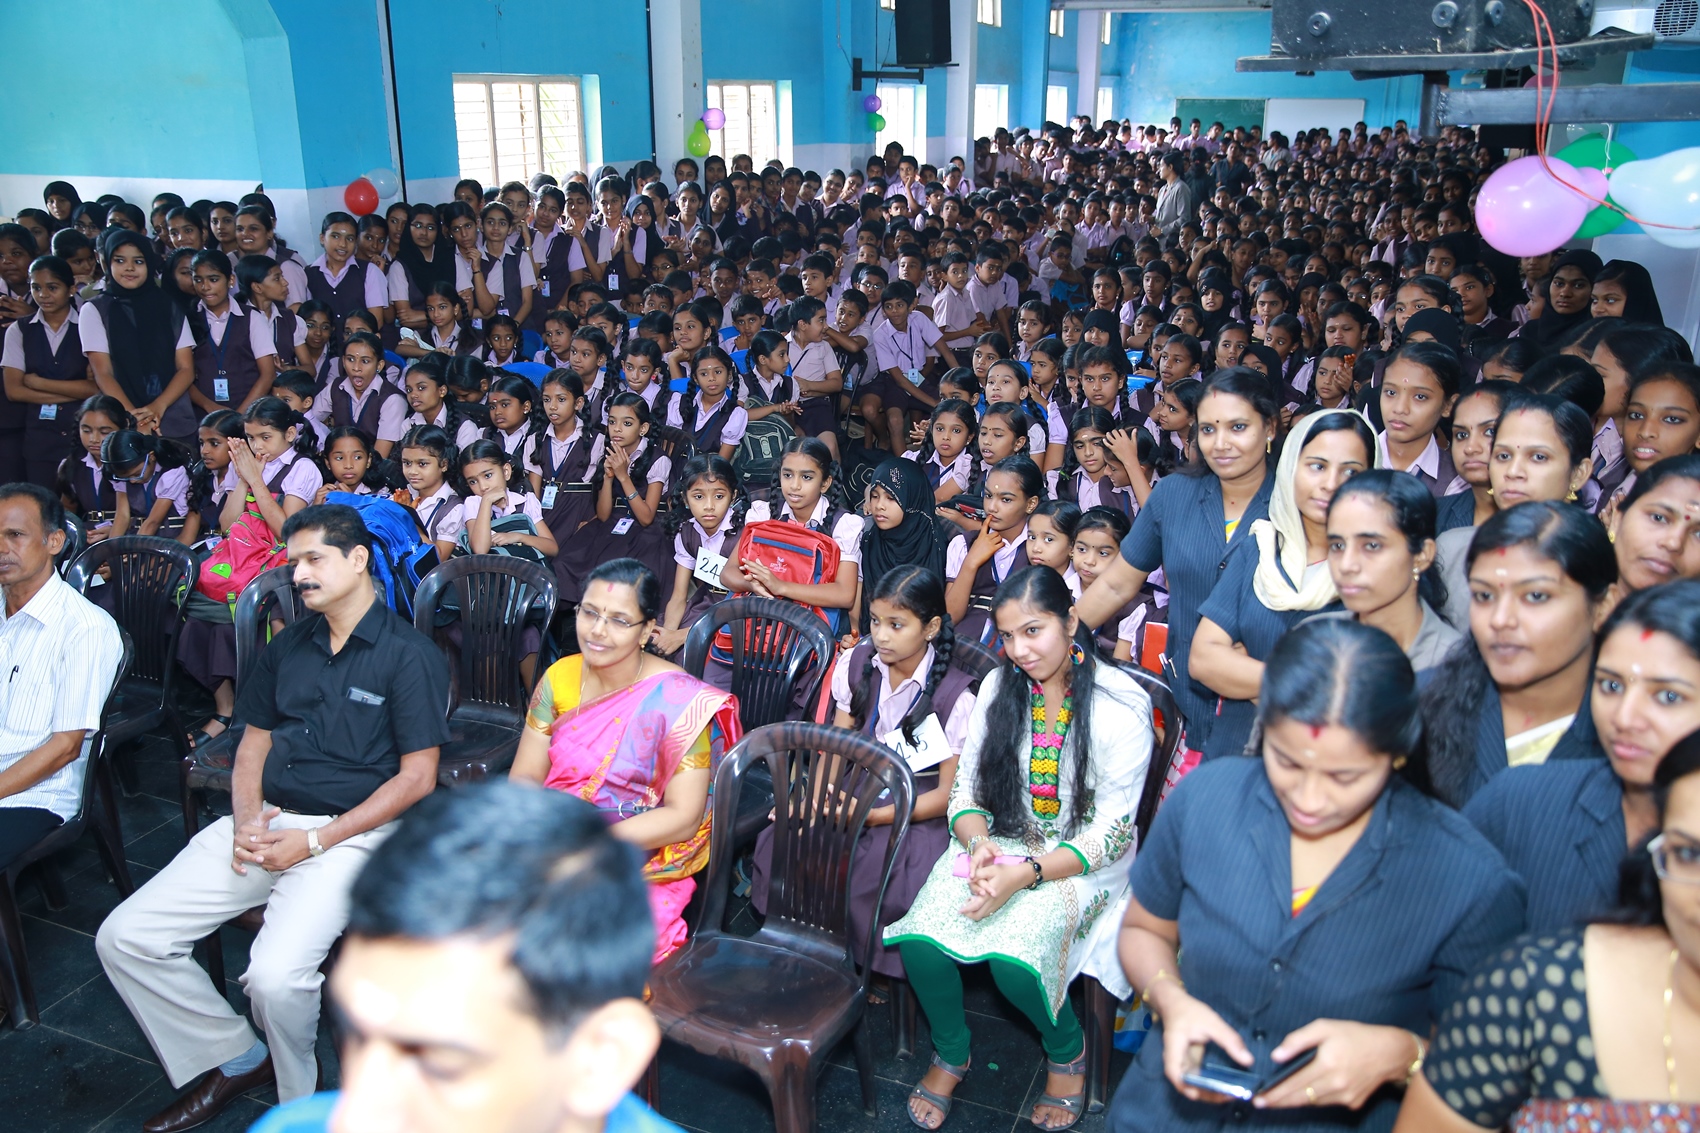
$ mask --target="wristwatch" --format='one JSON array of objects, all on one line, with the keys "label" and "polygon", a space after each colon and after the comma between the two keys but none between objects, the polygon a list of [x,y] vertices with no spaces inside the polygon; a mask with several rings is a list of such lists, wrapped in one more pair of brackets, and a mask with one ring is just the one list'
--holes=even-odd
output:
[{"label": "wristwatch", "polygon": [[318,828],[312,828],[307,831],[307,839],[309,854],[313,857],[322,856],[325,852],[325,847],[321,844],[318,833]]}]

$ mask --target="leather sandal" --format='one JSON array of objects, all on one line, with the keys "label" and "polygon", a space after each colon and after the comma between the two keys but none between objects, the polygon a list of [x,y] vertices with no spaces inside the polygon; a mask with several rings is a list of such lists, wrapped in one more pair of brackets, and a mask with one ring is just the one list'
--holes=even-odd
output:
[{"label": "leather sandal", "polygon": [[[1083,1084],[1081,1092],[1067,1097],[1061,1097],[1047,1093],[1040,1096],[1034,1103],[1034,1108],[1048,1107],[1067,1111],[1071,1116],[1065,1125],[1047,1125],[1035,1116],[1029,1119],[1036,1128],[1052,1133],[1072,1128],[1080,1119],[1084,1111],[1085,1089]],[[1084,1050],[1081,1057],[1070,1063],[1065,1064],[1046,1061],[1047,1073],[1061,1075],[1084,1075],[1088,1072]]]},{"label": "leather sandal", "polygon": [[224,734],[228,731],[232,724],[232,715],[215,714],[206,722],[210,724],[215,721],[224,726],[218,734],[208,734],[205,724],[188,735],[188,742],[191,749],[196,749]]},{"label": "leather sandal", "polygon": [[[939,1095],[918,1082],[909,1095],[910,1100],[922,1100],[936,1107],[940,1112],[938,1125],[926,1125],[916,1115],[914,1110],[906,1103],[905,1110],[912,1124],[920,1128],[929,1130],[941,1128],[951,1112],[955,1095],[947,1096]],[[959,1083],[963,1080],[972,1062],[955,1067],[944,1062],[935,1052],[931,1059],[931,1066],[942,1070]]]}]

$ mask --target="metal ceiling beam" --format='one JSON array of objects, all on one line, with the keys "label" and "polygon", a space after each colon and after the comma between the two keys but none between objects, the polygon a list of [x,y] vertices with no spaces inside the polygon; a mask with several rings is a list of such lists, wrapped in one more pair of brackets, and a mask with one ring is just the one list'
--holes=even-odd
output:
[{"label": "metal ceiling beam", "polygon": [[[1551,121],[1575,123],[1700,120],[1700,83],[1660,83],[1648,84],[1559,87],[1551,112]],[[1436,94],[1435,114],[1439,124],[1483,125],[1530,124],[1536,120],[1536,92],[1533,88],[1488,90],[1441,88]]]},{"label": "metal ceiling beam", "polygon": [[1177,12],[1182,13],[1209,13],[1267,11],[1271,6],[1271,0],[1050,0],[1051,10],[1081,10],[1147,13]]}]

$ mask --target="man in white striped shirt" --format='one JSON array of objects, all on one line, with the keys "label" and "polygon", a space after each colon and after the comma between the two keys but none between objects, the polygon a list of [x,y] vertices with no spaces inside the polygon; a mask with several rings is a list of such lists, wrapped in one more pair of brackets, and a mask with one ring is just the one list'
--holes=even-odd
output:
[{"label": "man in white striped shirt", "polygon": [[59,579],[53,561],[64,545],[63,506],[54,494],[32,483],[0,485],[0,646],[0,869],[6,868],[46,834],[78,815],[89,735],[99,727],[101,711],[122,656],[122,635],[111,617]]}]

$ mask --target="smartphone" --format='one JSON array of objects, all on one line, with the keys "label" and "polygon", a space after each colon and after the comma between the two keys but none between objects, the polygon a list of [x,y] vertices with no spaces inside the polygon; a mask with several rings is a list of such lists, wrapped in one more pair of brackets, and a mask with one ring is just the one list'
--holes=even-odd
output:
[{"label": "smartphone", "polygon": [[1198,1070],[1188,1073],[1183,1080],[1188,1084],[1241,1101],[1250,1101],[1258,1095],[1265,1093],[1311,1062],[1316,1056],[1317,1048],[1312,1047],[1279,1065],[1267,1075],[1261,1075],[1241,1067],[1216,1045],[1211,1043]]}]

